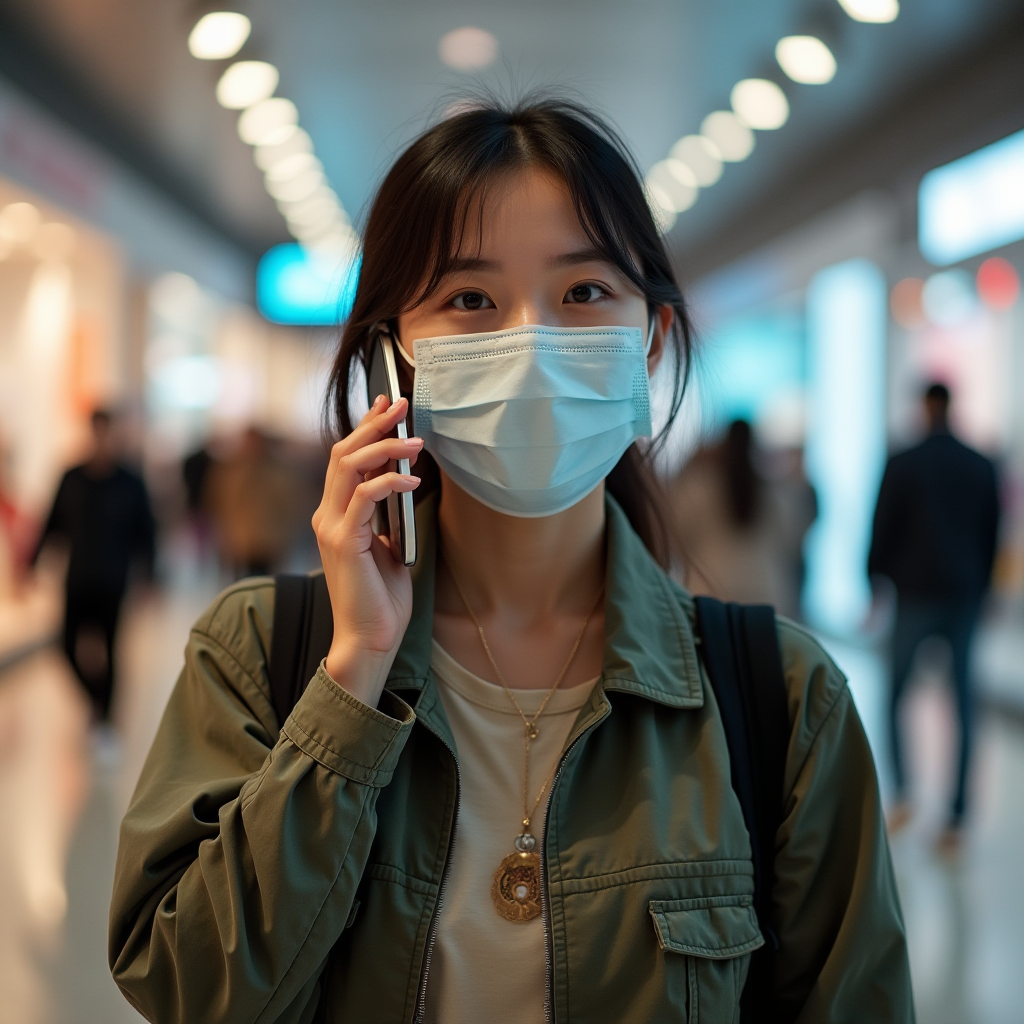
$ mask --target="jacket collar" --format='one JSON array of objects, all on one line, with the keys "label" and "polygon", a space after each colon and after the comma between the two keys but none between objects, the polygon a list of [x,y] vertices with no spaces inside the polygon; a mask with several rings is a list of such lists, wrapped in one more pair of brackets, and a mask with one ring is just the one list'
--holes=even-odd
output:
[{"label": "jacket collar", "polygon": [[[605,604],[605,647],[601,684],[605,691],[623,691],[673,707],[690,708],[704,704],[693,632],[679,593],[650,555],[614,498],[606,496],[607,536],[607,570]],[[431,497],[418,504],[416,517],[420,555],[413,573],[413,614],[388,678],[387,688],[423,690],[417,710],[421,714],[437,702],[430,670],[435,575],[437,558],[436,537],[437,498]]]}]

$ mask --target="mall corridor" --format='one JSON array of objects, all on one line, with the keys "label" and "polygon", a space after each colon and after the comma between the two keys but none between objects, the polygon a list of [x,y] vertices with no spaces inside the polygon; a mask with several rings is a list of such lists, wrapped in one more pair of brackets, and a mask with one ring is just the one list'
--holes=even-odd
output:
[{"label": "mall corridor", "polygon": [[[1024,1024],[1024,10],[1020,0],[501,0],[290,1],[0,0],[0,1024],[274,1024],[325,1019],[368,1024],[751,1024],[751,1010],[788,1024],[914,1024],[983,1024]],[[190,649],[187,690],[154,745],[194,622],[233,581],[299,574],[273,593],[281,622],[271,627],[265,586],[220,603]],[[130,804],[129,841],[117,863],[119,827]],[[801,628],[774,630],[768,606]]]}]

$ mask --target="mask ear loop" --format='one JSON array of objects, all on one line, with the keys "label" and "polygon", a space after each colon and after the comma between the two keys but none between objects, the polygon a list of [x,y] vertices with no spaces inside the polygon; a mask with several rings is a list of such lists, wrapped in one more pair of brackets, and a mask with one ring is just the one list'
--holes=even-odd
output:
[{"label": "mask ear loop", "polygon": [[655,318],[652,316],[650,321],[649,330],[644,351],[645,358],[649,355],[652,345],[655,326]]},{"label": "mask ear loop", "polygon": [[408,353],[397,337],[393,337],[394,347],[402,359],[411,367],[415,370],[417,366],[416,362]]}]

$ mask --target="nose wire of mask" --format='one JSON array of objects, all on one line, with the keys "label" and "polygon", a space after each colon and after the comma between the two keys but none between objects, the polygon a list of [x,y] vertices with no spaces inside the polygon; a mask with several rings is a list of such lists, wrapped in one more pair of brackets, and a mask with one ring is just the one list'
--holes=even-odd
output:
[{"label": "nose wire of mask", "polygon": [[557,513],[577,503],[602,481],[636,438],[652,435],[646,353],[653,337],[653,322],[646,343],[639,328],[620,327],[566,328],[529,325],[502,331],[416,340],[413,360],[398,346],[406,360],[415,367],[413,410],[415,430],[441,468],[460,486],[490,508],[518,517],[538,517]]},{"label": "nose wire of mask", "polygon": [[[402,343],[396,339],[395,346],[400,355],[409,366],[415,369],[417,364],[414,358],[410,356]],[[645,357],[649,354],[652,346],[655,324],[653,316],[650,320],[648,333],[644,350]]]}]

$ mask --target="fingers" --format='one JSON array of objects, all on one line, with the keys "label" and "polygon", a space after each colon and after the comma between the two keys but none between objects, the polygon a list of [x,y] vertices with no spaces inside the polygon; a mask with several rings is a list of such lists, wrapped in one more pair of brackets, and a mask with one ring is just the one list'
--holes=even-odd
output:
[{"label": "fingers", "polygon": [[[335,443],[331,450],[331,458],[327,470],[327,478],[324,482],[324,499],[330,496],[339,460],[363,445],[387,436],[409,408],[409,402],[401,397],[388,408],[387,398],[382,394],[378,394],[367,413],[356,425],[352,432]],[[376,432],[376,436],[370,435]]]},{"label": "fingers", "polygon": [[422,439],[407,439],[387,438],[357,450],[339,460],[330,499],[331,507],[341,513],[345,511],[357,486],[367,477],[385,475],[388,463],[402,459],[408,459],[422,448]]},{"label": "fingers", "polygon": [[401,493],[413,491],[420,485],[420,479],[414,476],[389,472],[362,482],[356,486],[344,517],[352,528],[365,525],[370,522],[375,510],[376,503],[385,499],[392,493]]},{"label": "fingers", "polygon": [[335,446],[340,455],[346,455],[357,449],[387,437],[399,422],[407,416],[409,402],[403,397],[399,397],[389,408],[385,396],[378,396],[371,408],[352,432]]},{"label": "fingers", "polygon": [[[379,396],[353,432],[333,446],[326,476],[322,502],[314,521],[331,507],[344,509],[358,480],[343,468],[343,462],[359,450],[386,440],[395,442],[398,447],[391,450],[389,454],[374,465],[370,465],[361,472],[369,472],[391,459],[408,458],[412,460],[423,445],[419,439],[410,439],[408,444],[402,439],[388,437],[395,425],[403,419],[408,409],[408,401],[401,397],[389,407],[385,396]],[[343,485],[339,490],[339,471],[343,479]]]}]

